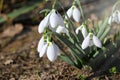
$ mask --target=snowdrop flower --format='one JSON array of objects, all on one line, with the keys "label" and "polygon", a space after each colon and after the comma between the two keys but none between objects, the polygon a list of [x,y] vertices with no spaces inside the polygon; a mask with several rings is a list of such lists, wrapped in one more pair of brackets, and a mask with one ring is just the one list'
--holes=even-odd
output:
[{"label": "snowdrop flower", "polygon": [[91,33],[89,33],[87,37],[86,37],[82,43],[82,47],[81,45],[82,49],[85,49],[89,46],[93,46],[94,45],[100,48],[102,47],[101,41],[98,39],[98,37]]},{"label": "snowdrop flower", "polygon": [[[69,18],[73,17],[73,19],[77,22],[81,21],[80,20],[81,15],[79,10],[76,6],[72,6],[72,7],[68,9],[67,14]],[[66,18],[67,20],[67,15]]]},{"label": "snowdrop flower", "polygon": [[120,23],[120,13],[117,9],[112,15],[113,16],[110,16],[108,20],[108,24],[112,24],[110,23],[115,22],[118,24]]},{"label": "snowdrop flower", "polygon": [[52,29],[50,30],[55,31],[56,28],[60,25],[60,26],[64,26],[64,21],[62,17],[57,11],[53,9],[54,10],[50,10],[52,11],[40,22],[38,29],[38,32],[41,33],[43,32],[45,28],[49,27],[49,29]]},{"label": "snowdrop flower", "polygon": [[65,27],[61,26],[58,26],[57,30],[56,28],[56,32],[60,34],[63,33],[64,33],[68,36],[69,36],[69,32],[68,31]]},{"label": "snowdrop flower", "polygon": [[42,37],[39,42],[38,44],[38,48],[37,49],[39,53],[40,58],[41,57],[46,53],[48,58],[52,63],[57,57],[58,56],[60,55],[60,49],[59,48],[55,43],[51,42],[45,42],[44,37]]},{"label": "snowdrop flower", "polygon": [[79,32],[80,29],[84,38],[88,35],[86,34],[88,34],[86,29],[85,26],[86,25],[81,24],[83,25],[79,26],[75,31],[77,35]]}]

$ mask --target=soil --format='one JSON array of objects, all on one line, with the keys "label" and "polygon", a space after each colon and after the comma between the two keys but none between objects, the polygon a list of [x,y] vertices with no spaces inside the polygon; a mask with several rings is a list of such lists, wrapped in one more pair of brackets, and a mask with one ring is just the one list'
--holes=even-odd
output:
[{"label": "soil", "polygon": [[[0,29],[0,36],[3,36],[1,37],[0,38],[0,80],[86,80],[120,80],[120,77],[119,70],[117,70],[117,73],[110,73],[108,70],[108,66],[112,65],[115,62],[119,62],[120,55],[117,53],[120,53],[120,49],[117,49],[117,51],[115,51],[116,57],[114,57],[118,59],[113,60],[109,65],[105,64],[107,63],[106,61],[110,62],[108,58],[104,63],[99,64],[102,65],[104,65],[98,69],[94,70],[90,70],[92,69],[88,66],[83,67],[85,68],[79,69],[77,68],[68,64],[67,63],[60,60],[60,58],[59,58],[54,62],[50,62],[47,58],[46,56],[40,58],[36,49],[37,49],[38,42],[41,36],[42,35],[38,33],[38,27],[39,21],[36,19],[37,20],[37,24],[36,25],[30,24],[29,25],[21,22],[22,23],[17,23],[20,22],[21,20],[21,19],[17,22],[17,21],[13,24],[4,23]],[[86,14],[92,18],[96,20],[101,18],[95,16],[98,16],[99,12],[97,11],[93,15],[93,12],[92,11],[99,10],[106,6],[105,4],[102,8],[98,7],[97,6],[94,10],[93,4],[97,4],[95,3],[91,3],[91,6],[90,4],[83,7],[86,8],[89,6],[91,10],[90,14],[87,13],[89,13],[86,9],[85,12]],[[12,0],[14,5],[15,4],[20,2],[23,0],[18,0],[18,2],[17,2],[14,0]],[[5,12],[3,9],[3,12],[8,13],[11,9],[5,7],[5,9],[9,9]],[[17,24],[20,28],[18,29],[12,28],[13,26],[14,28]],[[24,5],[27,1],[23,2],[22,1],[21,5]],[[41,20],[43,17],[44,16],[39,16],[39,20]],[[112,0],[109,1],[112,1],[110,4],[108,2],[107,6],[114,2]],[[119,69],[119,64],[116,63],[115,66],[116,66],[117,64]],[[11,29],[11,27],[13,31],[12,33]],[[105,0],[100,0],[100,1],[104,1]],[[11,34],[11,35],[9,34],[10,32]],[[98,2],[101,3],[103,2]]]}]

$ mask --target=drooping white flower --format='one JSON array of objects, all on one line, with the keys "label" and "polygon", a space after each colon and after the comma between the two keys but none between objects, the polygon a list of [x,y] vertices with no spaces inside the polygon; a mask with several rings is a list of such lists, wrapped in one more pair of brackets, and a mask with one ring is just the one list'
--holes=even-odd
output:
[{"label": "drooping white flower", "polygon": [[60,51],[56,44],[51,42],[48,47],[47,51],[47,55],[48,59],[52,62],[56,60],[57,56],[60,55]]},{"label": "drooping white flower", "polygon": [[88,35],[86,34],[88,34],[86,29],[85,26],[86,25],[83,25],[79,26],[75,31],[77,35],[79,32],[80,29],[84,38]]},{"label": "drooping white flower", "polygon": [[54,43],[52,42],[47,42],[49,41],[45,42],[44,39],[44,37],[42,37],[39,42],[38,44],[38,48],[37,49],[39,53],[39,57],[43,57],[44,54],[47,54],[48,59],[53,62],[57,57],[58,56],[60,55],[60,50],[58,46]]},{"label": "drooping white flower", "polygon": [[117,22],[115,23],[120,24],[120,13],[117,9],[109,18],[108,20],[108,24],[111,24],[113,22]]},{"label": "drooping white flower", "polygon": [[[70,19],[71,17],[77,22],[81,21],[80,20],[81,15],[79,10],[76,6],[72,6],[72,7],[68,9],[67,14]],[[67,20],[67,15],[66,18]]]},{"label": "drooping white flower", "polygon": [[102,47],[101,41],[98,39],[98,37],[91,33],[89,33],[87,37],[83,40],[82,45],[81,44],[82,49],[85,49],[89,46],[93,46],[94,45],[100,48]]},{"label": "drooping white flower", "polygon": [[68,31],[65,27],[61,26],[58,26],[57,30],[56,28],[56,32],[60,34],[63,33],[64,33],[68,36],[69,36],[69,32]]},{"label": "drooping white flower", "polygon": [[38,29],[38,32],[41,33],[43,32],[46,27],[49,27],[50,30],[55,31],[58,26],[64,26],[64,21],[62,17],[57,11],[53,9],[54,10],[50,10],[52,11],[40,22]]},{"label": "drooping white flower", "polygon": [[77,22],[81,21],[80,20],[80,15],[81,17],[79,9],[76,7],[74,7],[73,14],[73,19]]},{"label": "drooping white flower", "polygon": [[50,17],[50,24],[52,28],[55,28],[60,25],[63,26],[64,26],[64,22],[60,14],[54,10],[52,10]]},{"label": "drooping white flower", "polygon": [[82,43],[82,47],[81,45],[82,49],[86,49],[90,44],[90,36],[88,35],[84,40]]}]

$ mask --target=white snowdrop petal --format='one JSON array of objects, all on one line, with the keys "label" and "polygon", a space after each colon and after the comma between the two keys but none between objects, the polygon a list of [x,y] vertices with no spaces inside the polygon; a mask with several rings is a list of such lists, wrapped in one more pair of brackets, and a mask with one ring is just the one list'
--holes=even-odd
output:
[{"label": "white snowdrop petal", "polygon": [[38,32],[41,33],[45,30],[43,29],[47,26],[43,26],[45,25],[44,22],[44,18],[40,23],[38,27]]},{"label": "white snowdrop petal", "polygon": [[64,26],[64,21],[62,17],[58,12],[57,14],[59,18],[58,26],[59,25]]},{"label": "white snowdrop petal", "polygon": [[108,24],[111,25],[112,21],[112,17],[110,16],[108,20]]},{"label": "white snowdrop petal", "polygon": [[59,56],[61,53],[59,48],[54,42],[55,51],[56,49],[56,54]]},{"label": "white snowdrop petal", "polygon": [[58,27],[56,30],[56,31],[58,34],[62,33],[62,32],[64,28],[65,27],[59,26]]},{"label": "white snowdrop petal", "polygon": [[50,15],[52,13],[49,13],[44,19],[44,26],[48,26],[49,25],[49,21]]},{"label": "white snowdrop petal", "polygon": [[53,62],[57,57],[56,51],[54,47],[53,43],[50,43],[50,44],[47,49],[47,56],[50,61]]},{"label": "white snowdrop petal", "polygon": [[44,46],[44,37],[42,36],[38,43],[37,51],[40,52],[40,49],[41,51],[43,44]]},{"label": "white snowdrop petal", "polygon": [[102,47],[101,41],[98,39],[99,38],[93,35],[93,41],[94,45],[100,48]]},{"label": "white snowdrop petal", "polygon": [[40,22],[38,30],[39,33],[42,33],[47,26],[48,28],[49,23],[49,19],[51,12]]},{"label": "white snowdrop petal", "polygon": [[68,31],[65,27],[61,26],[57,26],[59,27],[56,29],[56,32],[60,34],[63,33],[67,34],[69,37],[69,32]]},{"label": "white snowdrop petal", "polygon": [[59,18],[55,11],[53,11],[50,16],[50,24],[52,28],[56,28],[57,27],[59,22]]},{"label": "white snowdrop petal", "polygon": [[48,44],[46,43],[45,42],[39,54],[39,57],[42,57],[46,52]]},{"label": "white snowdrop petal", "polygon": [[81,21],[80,20],[80,16],[81,17],[79,9],[76,7],[75,7],[73,11],[73,19],[77,22]]},{"label": "white snowdrop petal", "polygon": [[81,29],[79,26],[75,31],[77,35],[79,33],[79,29],[80,31]]},{"label": "white snowdrop petal", "polygon": [[[68,17],[71,18],[73,13],[72,7],[68,9],[67,12]],[[67,19],[67,15],[65,18]]]},{"label": "white snowdrop petal", "polygon": [[81,45],[82,49],[86,49],[89,45],[90,41],[90,36],[88,35],[84,40],[82,43],[82,47]]},{"label": "white snowdrop petal", "polygon": [[82,34],[84,38],[87,36],[87,31],[85,27],[83,27],[82,30]]}]

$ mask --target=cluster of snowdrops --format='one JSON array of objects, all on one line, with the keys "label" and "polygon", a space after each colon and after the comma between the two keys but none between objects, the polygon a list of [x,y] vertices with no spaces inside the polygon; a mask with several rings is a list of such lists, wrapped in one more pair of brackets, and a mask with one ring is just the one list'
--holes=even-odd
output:
[{"label": "cluster of snowdrops", "polygon": [[[38,44],[38,48],[37,48],[40,57],[43,57],[44,54],[46,54],[48,58],[51,62],[55,61],[58,56],[61,56],[61,48],[58,47],[61,45],[58,45],[54,42],[53,37],[54,36],[58,37],[58,39],[64,43],[69,49],[71,54],[65,55],[66,60],[68,58],[74,65],[78,65],[79,67],[79,63],[84,64],[82,60],[84,60],[83,58],[87,56],[88,57],[92,52],[92,58],[96,53],[97,52],[104,47],[105,47],[105,39],[110,30],[110,27],[113,22],[117,23],[118,25],[120,22],[120,14],[119,10],[115,10],[110,17],[109,17],[102,22],[106,22],[105,23],[97,25],[96,26],[89,29],[88,27],[87,20],[84,19],[84,13],[83,13],[81,5],[79,0],[74,0],[73,5],[65,12],[64,13],[64,18],[55,8],[55,7],[51,10],[46,12],[45,15],[44,19],[42,20],[41,21],[38,28],[38,32],[41,34],[42,32],[42,36]],[[82,24],[77,27],[75,27],[77,26],[73,23],[78,23]],[[67,55],[72,55],[72,57],[70,56]],[[56,2],[55,4],[57,4]],[[102,30],[101,28],[102,26]],[[100,30],[102,31],[99,31]],[[104,33],[105,32],[107,33]]]}]

